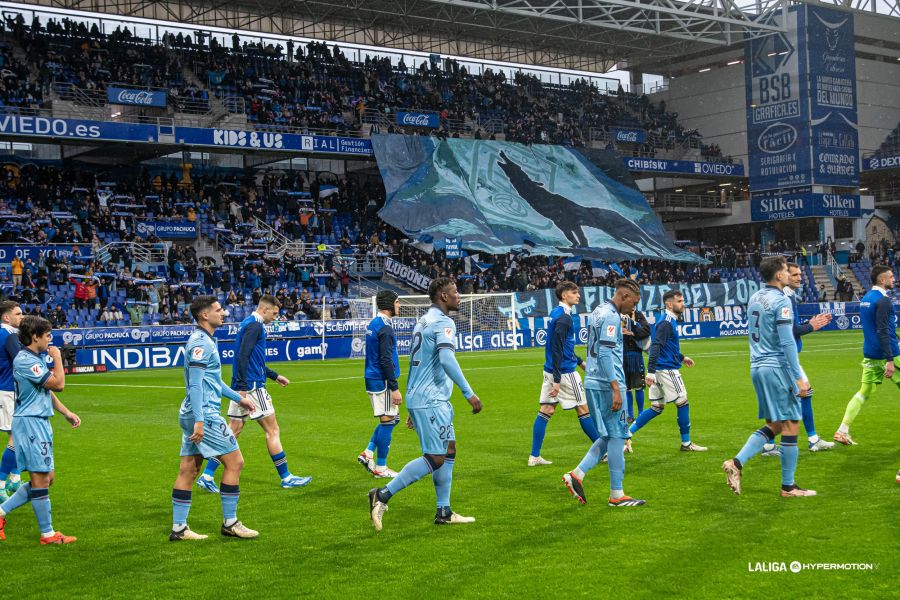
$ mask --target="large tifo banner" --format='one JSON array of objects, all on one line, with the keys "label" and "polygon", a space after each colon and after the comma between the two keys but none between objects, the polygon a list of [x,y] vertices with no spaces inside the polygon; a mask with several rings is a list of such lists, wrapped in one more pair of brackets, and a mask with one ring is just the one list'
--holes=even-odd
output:
[{"label": "large tifo banner", "polygon": [[816,184],[855,187],[859,181],[859,165],[853,16],[849,13],[804,4],[790,7],[784,18],[787,31],[748,41],[745,47],[745,74],[750,182],[752,191],[805,186]]},{"label": "large tifo banner", "polygon": [[378,216],[416,240],[430,242],[442,249],[445,238],[460,238],[464,248],[498,254],[520,250],[527,245],[535,255],[572,255],[611,260],[646,258],[701,262],[701,258],[676,246],[667,236],[660,221],[639,191],[614,181],[573,148],[553,145],[528,146],[509,142],[459,139],[442,140],[424,136],[376,135],[371,139],[388,198]]},{"label": "large tifo banner", "polygon": [[[717,310],[721,307],[744,306],[748,303],[749,299],[762,286],[754,281],[741,279],[735,281],[717,284],[670,285],[641,285],[642,298],[638,309],[644,312],[663,310],[662,296],[669,290],[679,290],[684,295],[685,305],[694,309],[713,309]],[[517,318],[536,317],[546,317],[559,303],[552,288],[536,291],[516,294]],[[581,288],[581,300],[576,309],[576,313],[589,313],[598,305],[611,299],[615,293],[615,289],[610,287],[590,286]]]}]

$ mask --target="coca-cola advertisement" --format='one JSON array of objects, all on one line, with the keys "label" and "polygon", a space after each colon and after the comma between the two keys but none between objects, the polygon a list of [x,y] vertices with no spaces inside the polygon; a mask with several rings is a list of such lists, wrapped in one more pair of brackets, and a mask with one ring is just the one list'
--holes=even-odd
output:
[{"label": "coca-cola advertisement", "polygon": [[165,91],[161,91],[123,88],[107,87],[107,99],[109,104],[129,105],[135,106],[165,108],[167,99]]},{"label": "coca-cola advertisement", "polygon": [[635,129],[613,128],[610,131],[616,142],[623,143],[644,143],[646,140],[646,132],[643,130]]},{"label": "coca-cola advertisement", "polygon": [[403,126],[439,128],[440,124],[440,116],[435,113],[424,113],[414,112],[398,111],[396,114],[396,120],[398,125]]}]

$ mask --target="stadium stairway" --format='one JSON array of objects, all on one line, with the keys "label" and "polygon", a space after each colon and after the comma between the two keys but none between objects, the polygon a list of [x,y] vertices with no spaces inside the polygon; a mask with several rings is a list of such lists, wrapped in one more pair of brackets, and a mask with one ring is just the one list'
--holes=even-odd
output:
[{"label": "stadium stairway", "polygon": [[835,287],[825,270],[825,267],[821,265],[810,266],[810,270],[813,276],[815,282],[815,286],[818,291],[821,285],[825,285],[827,293],[827,298],[830,302],[834,297],[835,291]]}]

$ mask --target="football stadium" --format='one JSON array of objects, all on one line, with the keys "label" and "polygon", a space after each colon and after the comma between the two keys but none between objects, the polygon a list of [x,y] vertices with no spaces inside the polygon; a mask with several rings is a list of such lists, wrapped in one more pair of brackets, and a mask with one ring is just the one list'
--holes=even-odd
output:
[{"label": "football stadium", "polygon": [[190,0],[0,2],[0,562],[8,593],[31,598],[220,598],[231,593],[280,598],[541,598],[621,596],[628,598],[894,598],[900,543],[896,512],[900,496],[900,342],[900,3],[896,0]]}]

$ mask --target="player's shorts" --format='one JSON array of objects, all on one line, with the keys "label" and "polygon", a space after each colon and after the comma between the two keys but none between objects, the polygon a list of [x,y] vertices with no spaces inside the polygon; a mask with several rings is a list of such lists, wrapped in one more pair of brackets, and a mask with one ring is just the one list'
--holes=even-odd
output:
[{"label": "player's shorts", "polygon": [[801,421],[801,405],[796,385],[789,372],[785,368],[764,366],[751,368],[751,377],[756,393],[758,401],[758,417],[767,421]]},{"label": "player's shorts", "polygon": [[565,410],[569,410],[578,406],[587,406],[585,391],[580,376],[577,372],[567,373],[561,374],[561,378],[559,391],[556,397],[550,397],[549,394],[552,389],[554,383],[552,374],[545,371],[543,373],[543,380],[539,403],[542,404],[559,404]]},{"label": "player's shorts", "polygon": [[411,417],[424,454],[445,455],[450,441],[455,441],[455,435],[453,423],[454,410],[450,402],[438,402],[428,408],[408,409]]},{"label": "player's shorts", "polygon": [[645,388],[645,366],[642,353],[632,352],[627,352],[624,356],[623,364],[626,384],[628,390],[638,390]]},{"label": "player's shorts", "polygon": [[182,431],[182,437],[181,456],[190,456],[201,455],[205,458],[216,457],[224,455],[239,449],[237,440],[223,418],[219,415],[206,416],[204,420],[204,437],[199,443],[192,442],[189,438],[193,435],[194,423],[193,417],[189,415],[179,420]]},{"label": "player's shorts", "polygon": [[48,473],[54,470],[53,441],[53,433],[48,418],[38,417],[19,416],[14,419],[12,431],[15,440],[17,465],[20,470],[35,473]]},{"label": "player's shorts", "polygon": [[15,392],[11,391],[0,391],[0,431],[7,432],[11,432],[13,414],[15,407]]},{"label": "player's shorts", "polygon": [[252,420],[257,420],[275,414],[274,405],[270,395],[265,387],[259,387],[252,390],[248,391],[247,397],[253,401],[257,408],[252,413],[236,402],[230,401],[228,412],[228,417],[234,419],[246,420],[248,417]]},{"label": "player's shorts", "polygon": [[[880,385],[883,381],[885,369],[887,361],[884,359],[874,359],[864,358],[862,362],[863,370],[861,380],[862,384],[871,384]],[[900,382],[900,357],[896,357],[892,360],[897,368],[891,381]]]},{"label": "player's shorts", "polygon": [[658,370],[655,374],[655,384],[649,387],[649,397],[651,401],[670,403],[674,402],[681,405],[687,402],[688,396],[681,374],[679,370]]},{"label": "player's shorts", "polygon": [[624,400],[624,392],[622,392],[623,400],[622,407],[617,411],[612,410],[613,390],[602,390],[586,389],[591,418],[601,436],[623,439],[630,438],[627,421],[627,412]]},{"label": "player's shorts", "polygon": [[399,406],[392,403],[391,398],[391,391],[386,386],[384,390],[376,392],[366,391],[369,397],[372,405],[374,416],[377,417],[386,416],[395,417],[399,415]]}]

